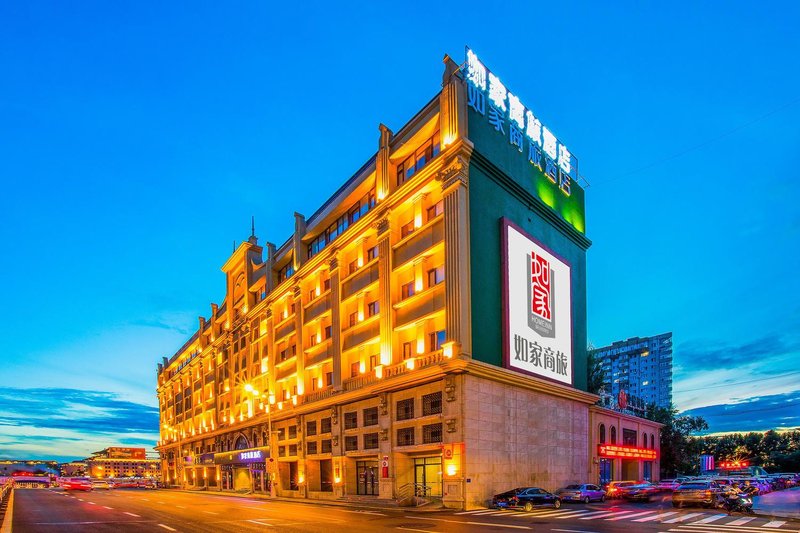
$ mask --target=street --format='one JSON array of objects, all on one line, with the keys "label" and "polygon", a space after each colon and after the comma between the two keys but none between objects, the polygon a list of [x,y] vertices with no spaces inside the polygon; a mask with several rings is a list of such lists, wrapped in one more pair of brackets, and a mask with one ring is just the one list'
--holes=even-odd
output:
[{"label": "street", "polygon": [[83,532],[158,531],[205,532],[249,531],[314,532],[346,531],[350,533],[383,531],[450,532],[516,531],[567,532],[641,532],[658,531],[707,533],[725,531],[739,531],[743,533],[800,531],[800,521],[725,514],[702,508],[673,509],[668,501],[662,500],[647,504],[637,504],[619,501],[594,504],[565,504],[561,509],[541,508],[529,513],[510,510],[490,510],[423,512],[365,505],[358,507],[318,503],[256,500],[242,497],[160,490],[97,490],[90,492],[67,492],[60,489],[30,490],[15,490],[13,529],[14,533],[59,532]]}]

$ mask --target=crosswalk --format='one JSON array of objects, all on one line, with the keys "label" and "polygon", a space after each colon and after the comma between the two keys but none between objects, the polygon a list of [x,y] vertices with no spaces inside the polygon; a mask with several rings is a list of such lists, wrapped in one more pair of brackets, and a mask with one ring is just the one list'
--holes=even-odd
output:
[{"label": "crosswalk", "polygon": [[666,511],[661,509],[642,511],[615,509],[600,510],[587,508],[578,509],[563,507],[559,509],[547,508],[536,509],[529,513],[520,511],[501,509],[486,509],[456,512],[454,515],[466,518],[481,517],[498,517],[522,520],[528,518],[545,518],[557,520],[573,519],[591,521],[628,521],[636,523],[659,523],[675,527],[665,531],[685,533],[705,533],[738,532],[751,533],[777,531],[782,532],[800,532],[797,523],[790,523],[786,520],[774,520],[759,517],[731,515],[719,513],[697,512],[682,513],[677,511]]}]

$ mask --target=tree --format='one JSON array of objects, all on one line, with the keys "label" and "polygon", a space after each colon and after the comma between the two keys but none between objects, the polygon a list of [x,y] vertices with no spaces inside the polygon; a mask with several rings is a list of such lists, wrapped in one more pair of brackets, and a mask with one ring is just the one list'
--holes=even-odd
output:
[{"label": "tree", "polygon": [[595,394],[600,394],[603,384],[602,362],[599,356],[593,352],[593,346],[589,345],[587,353],[587,386],[588,392]]},{"label": "tree", "polygon": [[671,404],[669,408],[659,407],[654,404],[649,404],[645,410],[644,418],[660,423],[664,425],[661,431],[661,477],[674,477],[679,474],[699,473],[699,458],[704,448],[704,440],[691,435],[708,429],[708,425],[702,417],[678,416],[678,410]]}]

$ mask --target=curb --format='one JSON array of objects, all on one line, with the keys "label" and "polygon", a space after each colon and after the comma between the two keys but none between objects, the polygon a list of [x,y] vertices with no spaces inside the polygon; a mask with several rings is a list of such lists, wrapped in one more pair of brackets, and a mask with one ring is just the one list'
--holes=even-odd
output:
[{"label": "curb", "polygon": [[13,487],[9,495],[6,510],[2,524],[0,528],[0,533],[11,533],[12,529],[13,515],[14,493]]}]

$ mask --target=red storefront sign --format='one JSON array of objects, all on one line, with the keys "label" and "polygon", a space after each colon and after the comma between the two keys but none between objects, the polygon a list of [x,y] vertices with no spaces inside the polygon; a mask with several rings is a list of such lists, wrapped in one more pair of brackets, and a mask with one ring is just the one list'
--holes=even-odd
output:
[{"label": "red storefront sign", "polygon": [[657,452],[653,449],[639,448],[632,446],[611,445],[603,444],[598,444],[598,456],[606,458],[642,459],[649,460],[653,460],[657,459]]}]

